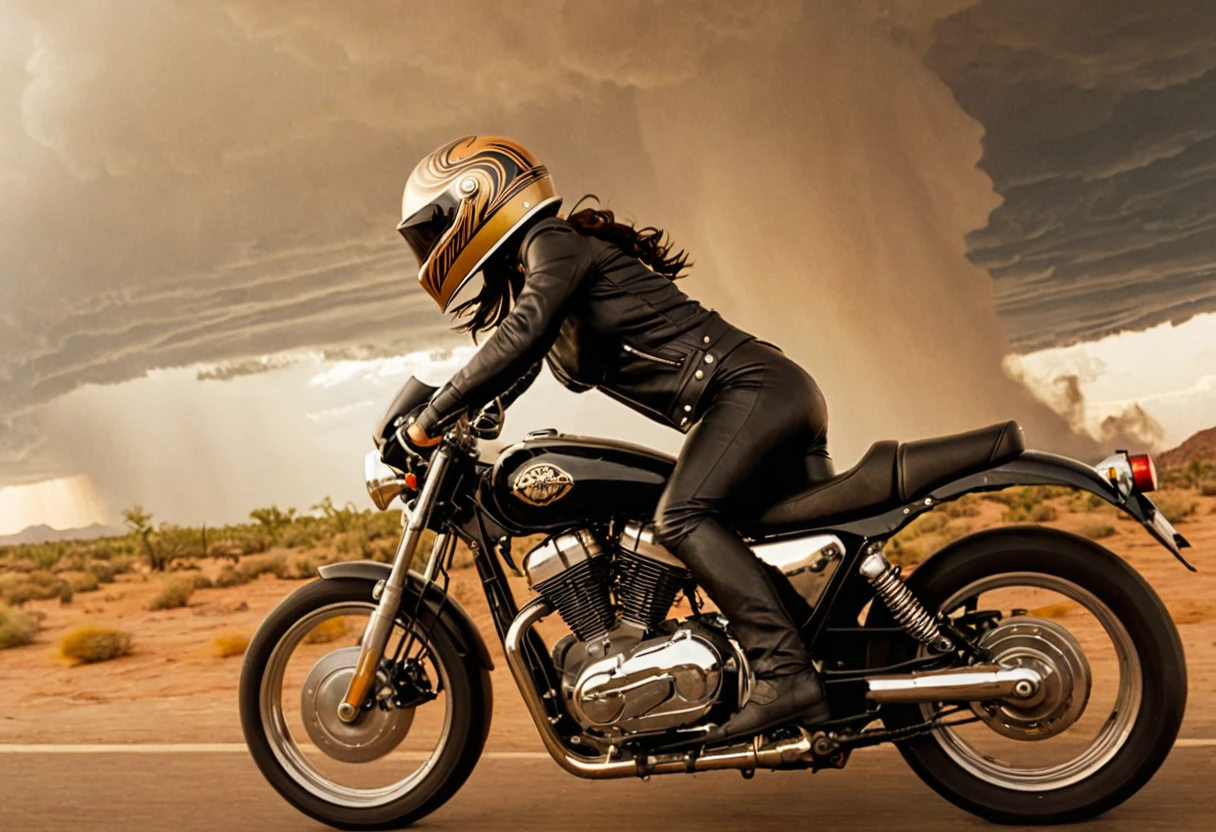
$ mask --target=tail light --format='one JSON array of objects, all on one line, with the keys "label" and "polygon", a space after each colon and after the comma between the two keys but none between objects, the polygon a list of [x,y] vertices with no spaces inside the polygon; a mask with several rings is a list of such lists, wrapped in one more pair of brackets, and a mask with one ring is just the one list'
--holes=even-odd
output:
[{"label": "tail light", "polygon": [[1143,493],[1154,491],[1157,487],[1158,481],[1156,469],[1150,455],[1145,454],[1131,455],[1127,458],[1131,468],[1133,482],[1136,489]]}]

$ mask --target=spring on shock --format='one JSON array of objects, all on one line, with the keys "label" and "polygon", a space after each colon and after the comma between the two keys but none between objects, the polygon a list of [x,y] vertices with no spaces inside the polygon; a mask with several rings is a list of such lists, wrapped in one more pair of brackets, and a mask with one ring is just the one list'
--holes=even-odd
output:
[{"label": "spring on shock", "polygon": [[873,587],[877,596],[888,608],[898,624],[917,640],[925,644],[947,646],[935,618],[919,601],[892,568],[881,551],[874,549],[863,561],[860,568],[861,573]]}]

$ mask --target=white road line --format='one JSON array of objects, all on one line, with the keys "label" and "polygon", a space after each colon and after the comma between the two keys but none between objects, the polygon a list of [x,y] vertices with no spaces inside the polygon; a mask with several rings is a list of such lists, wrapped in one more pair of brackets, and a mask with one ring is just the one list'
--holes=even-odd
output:
[{"label": "white road line", "polygon": [[[76,755],[125,753],[142,754],[168,754],[247,753],[246,745],[239,743],[192,743],[160,744],[152,743],[134,744],[0,744],[0,754],[45,754]],[[492,751],[483,753],[482,758],[490,760],[549,760],[549,754],[542,752],[512,751]],[[1203,748],[1216,747],[1216,738],[1180,738],[1175,743],[1176,748]],[[425,754],[406,752],[390,755],[396,757],[423,759]],[[868,750],[888,749],[892,746],[879,746]],[[304,750],[312,750],[306,746]]]},{"label": "white road line", "polygon": [[[248,753],[244,743],[194,743],[160,744],[151,743],[135,744],[0,744],[0,754],[50,754],[75,755],[128,753],[139,754],[205,754],[212,753],[229,754],[234,753],[241,754]],[[508,751],[495,752],[484,752],[481,758],[493,760],[549,760],[549,755],[543,752]],[[426,754],[406,752],[390,756],[423,759]],[[304,746],[305,751],[312,750],[310,746]]]}]

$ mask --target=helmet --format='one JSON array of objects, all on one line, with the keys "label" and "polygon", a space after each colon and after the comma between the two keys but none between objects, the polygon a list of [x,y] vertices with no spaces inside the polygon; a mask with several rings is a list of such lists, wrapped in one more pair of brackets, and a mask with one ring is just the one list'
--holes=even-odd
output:
[{"label": "helmet", "polygon": [[467,136],[445,145],[424,158],[412,172],[403,193],[403,219],[398,228],[420,263],[419,281],[423,289],[446,311],[452,300],[502,245],[538,217],[556,214],[561,202],[547,169],[525,147],[507,138],[488,136]]}]

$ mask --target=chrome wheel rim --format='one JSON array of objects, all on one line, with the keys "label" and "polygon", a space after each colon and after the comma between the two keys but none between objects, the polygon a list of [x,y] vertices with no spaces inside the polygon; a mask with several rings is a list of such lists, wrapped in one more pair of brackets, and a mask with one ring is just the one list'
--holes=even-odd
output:
[{"label": "chrome wheel rim", "polygon": [[[954,728],[945,726],[934,729],[931,735],[946,754],[957,764],[973,775],[993,785],[1017,791],[1038,792],[1062,789],[1088,778],[1105,766],[1124,746],[1140,712],[1143,696],[1143,683],[1140,659],[1129,633],[1108,606],[1090,591],[1066,579],[1043,573],[1017,572],[991,576],[974,582],[955,593],[942,605],[941,610],[947,613],[954,611],[967,600],[989,591],[1014,587],[1044,589],[1065,596],[1088,611],[1102,626],[1114,647],[1119,673],[1118,687],[1111,712],[1087,747],[1069,760],[1044,766],[1021,766],[1001,761],[977,749]],[[921,705],[925,719],[932,716],[935,705]]]},{"label": "chrome wheel rim", "polygon": [[[371,602],[340,602],[317,609],[295,622],[274,647],[263,675],[260,693],[260,715],[263,730],[280,765],[295,782],[318,798],[343,807],[365,809],[379,807],[397,800],[412,791],[434,768],[448,743],[453,717],[453,705],[445,695],[443,706],[445,711],[437,742],[433,750],[422,759],[418,768],[404,778],[382,786],[367,788],[357,788],[338,783],[315,766],[296,740],[288,724],[284,707],[283,684],[288,663],[296,649],[308,634],[321,622],[344,616],[368,616],[377,608]],[[442,691],[450,690],[448,672],[433,651],[427,649],[437,673]],[[399,621],[397,628],[414,630]]]}]

